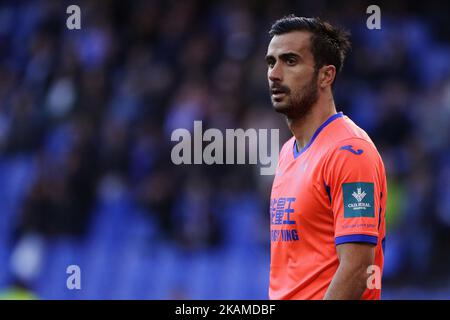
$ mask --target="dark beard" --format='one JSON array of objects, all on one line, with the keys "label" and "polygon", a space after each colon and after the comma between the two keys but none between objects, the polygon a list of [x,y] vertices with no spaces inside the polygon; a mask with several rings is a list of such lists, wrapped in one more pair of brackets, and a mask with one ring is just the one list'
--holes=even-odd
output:
[{"label": "dark beard", "polygon": [[304,92],[294,95],[290,96],[290,103],[283,108],[275,108],[276,111],[285,115],[288,119],[293,120],[297,120],[303,118],[311,112],[313,105],[317,102],[318,98],[318,87],[317,85],[318,71],[315,71],[311,80],[302,91]]}]

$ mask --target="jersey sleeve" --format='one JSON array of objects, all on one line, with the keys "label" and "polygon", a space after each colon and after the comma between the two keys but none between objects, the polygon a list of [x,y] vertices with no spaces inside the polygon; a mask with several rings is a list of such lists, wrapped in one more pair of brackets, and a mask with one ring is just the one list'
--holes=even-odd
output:
[{"label": "jersey sleeve", "polygon": [[381,211],[381,201],[384,179],[384,171],[378,152],[373,144],[368,141],[357,138],[353,138],[340,142],[331,150],[325,166],[325,185],[331,204],[334,221],[334,227],[335,245],[352,242],[364,242],[377,245],[379,238],[380,217]]}]

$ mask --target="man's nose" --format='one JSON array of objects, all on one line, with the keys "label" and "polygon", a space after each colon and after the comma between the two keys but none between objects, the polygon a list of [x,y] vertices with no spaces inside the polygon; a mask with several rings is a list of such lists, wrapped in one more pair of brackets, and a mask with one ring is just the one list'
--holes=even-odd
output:
[{"label": "man's nose", "polygon": [[275,63],[275,64],[272,68],[268,70],[268,76],[269,80],[274,82],[278,81],[282,81],[282,71],[281,67],[279,63]]},{"label": "man's nose", "polygon": [[281,64],[277,62],[278,63],[275,63],[271,70],[270,68],[268,72],[269,80],[272,81],[282,81],[283,79],[283,74],[281,66]]}]

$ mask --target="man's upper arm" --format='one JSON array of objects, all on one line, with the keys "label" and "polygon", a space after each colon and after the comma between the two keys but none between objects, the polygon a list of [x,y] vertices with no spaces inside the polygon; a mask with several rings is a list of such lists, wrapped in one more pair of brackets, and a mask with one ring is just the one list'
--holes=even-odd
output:
[{"label": "man's upper arm", "polygon": [[[330,153],[325,166],[325,184],[328,189],[334,218],[335,240],[336,246],[349,243],[368,243],[376,246],[379,240],[379,233],[382,191],[384,182],[381,162],[377,150],[370,142],[357,138],[341,141]],[[351,250],[356,250],[352,245]]]},{"label": "man's upper arm", "polygon": [[346,243],[337,246],[336,248],[338,256],[340,263],[345,265],[352,269],[362,268],[364,272],[366,271],[368,266],[372,265],[374,263],[375,251],[375,245],[368,243]]}]

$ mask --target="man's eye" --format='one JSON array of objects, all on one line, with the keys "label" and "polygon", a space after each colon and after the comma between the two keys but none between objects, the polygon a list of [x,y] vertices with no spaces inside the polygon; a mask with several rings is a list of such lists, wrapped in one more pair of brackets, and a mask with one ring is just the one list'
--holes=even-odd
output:
[{"label": "man's eye", "polygon": [[294,59],[288,59],[287,62],[288,65],[294,65],[296,62],[296,60]]}]

